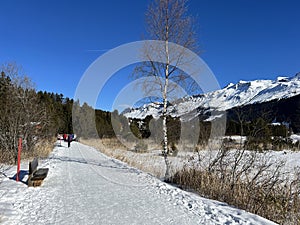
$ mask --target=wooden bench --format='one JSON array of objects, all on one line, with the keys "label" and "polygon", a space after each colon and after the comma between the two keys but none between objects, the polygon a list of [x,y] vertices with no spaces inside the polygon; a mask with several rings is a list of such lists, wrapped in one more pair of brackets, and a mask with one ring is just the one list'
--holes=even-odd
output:
[{"label": "wooden bench", "polygon": [[28,182],[28,186],[33,187],[40,186],[45,178],[46,178],[47,174],[48,174],[49,168],[43,168],[37,169],[38,165],[38,159],[36,158],[31,162],[29,162],[29,173]]}]

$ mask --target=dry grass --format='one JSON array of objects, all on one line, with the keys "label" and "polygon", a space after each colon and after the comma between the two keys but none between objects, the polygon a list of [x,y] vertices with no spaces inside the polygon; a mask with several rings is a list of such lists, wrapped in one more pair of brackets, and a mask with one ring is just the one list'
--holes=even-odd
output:
[{"label": "dry grass", "polygon": [[52,152],[54,147],[53,148],[53,143],[55,143],[55,139],[51,139],[53,140],[44,140],[37,143],[34,149],[33,155],[36,157],[41,158],[47,158],[51,152]]},{"label": "dry grass", "polygon": [[[82,143],[93,147],[97,149],[106,155],[113,158],[117,159],[126,163],[130,166],[134,167],[158,177],[162,178],[165,173],[165,168],[164,164],[163,159],[159,154],[142,154],[148,151],[144,150],[141,154],[134,151],[135,147],[135,143],[126,143],[127,147],[122,144],[119,140],[113,138],[111,139],[81,139]],[[157,149],[157,145],[152,142],[147,143],[149,149]]]},{"label": "dry grass", "polygon": [[54,147],[53,144],[54,142],[55,144],[55,139],[48,140],[47,139],[43,140],[40,140],[34,147],[33,151],[22,151],[21,159],[26,159],[31,160],[36,157],[42,159],[47,158],[51,152],[52,152]]},{"label": "dry grass", "polygon": [[[42,140],[37,143],[35,145],[33,150],[29,151],[23,146],[23,148],[21,154],[21,159],[23,160],[30,159],[28,160],[35,158],[33,157],[43,158],[47,158],[52,151],[53,149],[53,143],[56,141],[53,139],[51,140]],[[0,159],[0,163],[9,164],[13,165],[16,161],[16,152],[12,151],[1,151]]]},{"label": "dry grass", "polygon": [[[21,156],[21,160],[31,160],[35,157],[42,158],[47,158],[54,148],[53,143],[55,143],[55,139],[51,139],[53,140],[47,140],[39,141],[35,146],[33,151],[26,151],[26,149],[23,150]],[[16,157],[15,152],[9,152],[1,151],[0,156],[0,182],[1,184],[1,180],[5,175],[5,171],[12,167],[16,162]]]},{"label": "dry grass", "polygon": [[183,189],[192,190],[205,197],[227,203],[236,207],[261,216],[281,224],[300,224],[300,171],[293,178],[287,177],[281,169],[281,165],[268,164],[262,161],[255,165],[254,163],[248,168],[249,162],[239,162],[234,168],[233,164],[229,164],[227,159],[224,157],[216,162],[211,163],[206,167],[193,166],[189,165],[185,166],[172,177],[172,182],[182,187]]},{"label": "dry grass", "polygon": [[196,191],[199,194],[208,198],[221,201],[261,216],[281,224],[300,224],[300,204],[299,189],[290,186],[275,184],[272,187],[272,183],[268,184],[264,182],[253,184],[252,185],[246,182],[237,183],[234,186],[223,177],[220,177],[216,172],[212,172],[197,170],[194,168],[184,168],[183,170],[177,173],[173,178],[173,182],[180,185],[182,188]]},{"label": "dry grass", "polygon": [[5,151],[1,150],[0,157],[0,163],[7,164],[11,164],[13,163],[15,158],[15,154],[11,153],[13,152]]}]

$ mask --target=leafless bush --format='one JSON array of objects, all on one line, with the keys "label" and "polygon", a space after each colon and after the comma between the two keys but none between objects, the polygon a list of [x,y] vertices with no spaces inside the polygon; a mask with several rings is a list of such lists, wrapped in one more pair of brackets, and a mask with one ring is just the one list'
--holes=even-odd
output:
[{"label": "leafless bush", "polygon": [[294,224],[300,224],[300,201],[299,172],[292,178],[288,177],[282,169],[285,163],[275,161],[266,153],[260,153],[253,151],[245,151],[244,149],[228,151],[222,148],[221,149],[205,159],[206,156],[202,154],[198,151],[198,160],[189,163],[180,171],[174,175],[172,181],[186,189],[191,189],[197,192],[202,196],[227,203],[277,222],[281,224],[291,224],[290,221]]}]

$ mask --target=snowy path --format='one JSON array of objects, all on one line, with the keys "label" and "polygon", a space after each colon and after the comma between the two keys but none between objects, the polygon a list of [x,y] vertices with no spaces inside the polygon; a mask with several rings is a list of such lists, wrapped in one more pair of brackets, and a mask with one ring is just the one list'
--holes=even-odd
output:
[{"label": "snowy path", "polygon": [[[35,188],[28,188],[25,184],[6,178],[0,184],[0,224],[7,224],[134,224],[273,224],[273,223],[257,216],[228,206],[222,203],[205,199],[163,183],[149,175],[127,166],[119,161],[109,158],[90,147],[77,143],[72,143],[71,148],[67,148],[64,142],[63,146],[55,148],[50,158],[42,162],[40,166],[50,168],[49,173],[42,186]],[[12,168],[6,175],[13,176],[16,168]],[[23,163],[22,170],[28,170],[28,163]],[[26,181],[26,175],[23,180]]]}]

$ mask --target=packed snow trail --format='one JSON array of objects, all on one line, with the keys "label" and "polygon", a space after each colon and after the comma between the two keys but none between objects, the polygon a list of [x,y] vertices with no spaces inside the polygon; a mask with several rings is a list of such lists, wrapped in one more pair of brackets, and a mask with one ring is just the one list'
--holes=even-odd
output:
[{"label": "packed snow trail", "polygon": [[[136,169],[129,167],[125,164],[104,155],[92,148],[73,141],[69,149],[66,143],[61,146],[57,146],[49,158],[41,162],[39,167],[49,167],[49,173],[41,187],[29,188],[22,182],[16,182],[12,179],[6,178],[0,182],[0,224],[126,224],[234,224],[275,224],[262,218],[228,206],[222,203],[205,199],[166,184],[151,176]],[[7,171],[8,176],[14,176],[15,168]],[[22,171],[28,170],[28,162],[22,164]],[[22,180],[26,182],[26,175]]]}]

